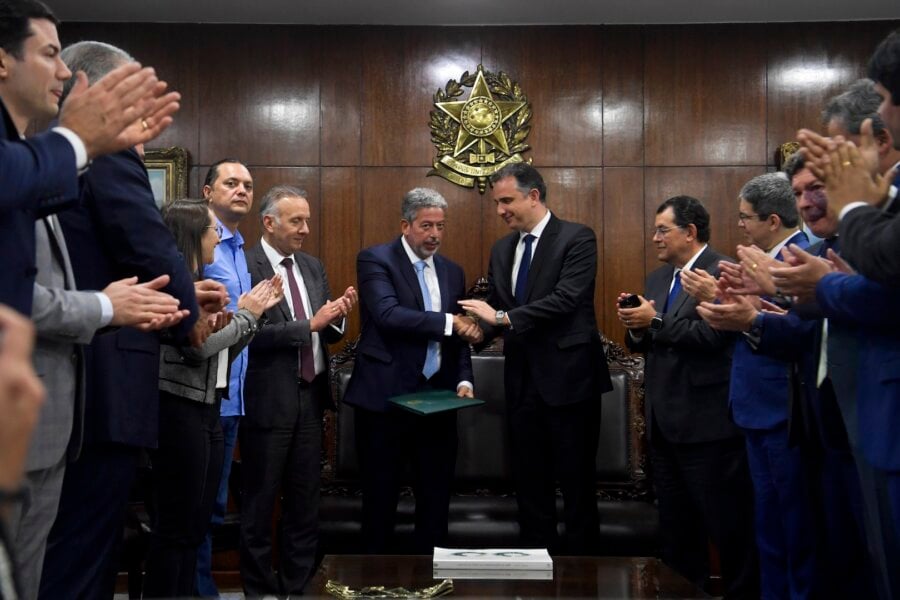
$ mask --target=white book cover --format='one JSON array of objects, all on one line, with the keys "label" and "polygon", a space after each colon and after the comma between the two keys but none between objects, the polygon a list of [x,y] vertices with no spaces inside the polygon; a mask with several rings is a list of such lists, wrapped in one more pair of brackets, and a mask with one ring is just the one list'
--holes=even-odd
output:
[{"label": "white book cover", "polygon": [[496,568],[486,569],[471,569],[456,568],[452,569],[433,569],[433,579],[462,579],[485,580],[553,580],[553,570],[503,569]]},{"label": "white book cover", "polygon": [[434,547],[433,568],[437,570],[454,569],[479,570],[485,569],[551,571],[553,567],[552,559],[546,549],[455,549]]}]

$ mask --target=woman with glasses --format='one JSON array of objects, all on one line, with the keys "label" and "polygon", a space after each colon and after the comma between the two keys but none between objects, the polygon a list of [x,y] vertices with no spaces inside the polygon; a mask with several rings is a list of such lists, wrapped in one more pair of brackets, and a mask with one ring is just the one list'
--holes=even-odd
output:
[{"label": "woman with glasses", "polygon": [[[213,318],[217,329],[200,348],[163,343],[160,352],[160,400],[158,448],[152,454],[153,493],[151,498],[152,530],[146,565],[144,598],[193,597],[196,553],[209,525],[224,457],[223,438],[219,417],[221,399],[228,387],[228,364],[249,342],[257,330],[264,311],[280,302],[282,292],[281,279],[276,276],[261,282],[238,299],[238,313],[221,313]],[[221,242],[217,222],[205,200],[177,200],[163,209],[163,217],[196,281],[202,279],[204,266],[213,263],[215,247]]]}]

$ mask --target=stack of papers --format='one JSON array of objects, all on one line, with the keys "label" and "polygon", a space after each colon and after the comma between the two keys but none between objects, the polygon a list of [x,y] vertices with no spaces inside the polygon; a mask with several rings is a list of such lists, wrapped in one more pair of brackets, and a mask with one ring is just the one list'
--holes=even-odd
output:
[{"label": "stack of papers", "polygon": [[546,549],[454,549],[435,547],[433,561],[434,578],[456,577],[462,579],[540,579],[551,580],[553,576],[553,562]]}]

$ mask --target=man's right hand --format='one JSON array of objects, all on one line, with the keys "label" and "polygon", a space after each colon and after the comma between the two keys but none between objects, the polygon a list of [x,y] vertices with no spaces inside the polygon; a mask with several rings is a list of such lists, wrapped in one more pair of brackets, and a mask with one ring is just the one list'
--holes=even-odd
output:
[{"label": "man's right hand", "polygon": [[59,118],[60,125],[73,131],[83,142],[89,158],[116,152],[153,139],[172,123],[172,116],[179,108],[180,95],[176,92],[165,94],[166,84],[157,79],[152,68],[141,68],[137,62],[130,62],[115,68],[90,87],[83,71],[76,73],[77,80],[62,106]]},{"label": "man's right hand", "polygon": [[112,303],[113,309],[113,317],[110,324],[114,326],[130,326],[142,331],[150,331],[172,326],[187,315],[190,311],[178,309],[179,301],[168,293],[158,291],[169,284],[169,275],[163,275],[151,281],[141,284],[137,284],[137,276],[115,281],[102,290]]}]

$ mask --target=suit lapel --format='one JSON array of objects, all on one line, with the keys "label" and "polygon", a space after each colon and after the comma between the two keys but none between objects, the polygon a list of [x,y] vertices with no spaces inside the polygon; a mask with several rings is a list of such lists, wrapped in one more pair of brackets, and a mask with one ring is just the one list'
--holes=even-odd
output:
[{"label": "suit lapel", "polygon": [[404,248],[400,238],[397,239],[392,247],[401,274],[413,295],[417,300],[419,310],[424,311],[424,300],[415,270]]},{"label": "suit lapel", "polygon": [[526,304],[529,301],[536,282],[540,276],[541,270],[547,259],[546,257],[552,253],[552,247],[555,243],[559,233],[560,227],[560,223],[558,219],[551,214],[551,217],[539,239],[537,248],[532,257],[531,263],[529,267],[528,278],[525,295]]},{"label": "suit lapel", "polygon": [[[247,253],[253,253],[251,260],[255,260],[258,271],[261,275],[261,279],[269,279],[275,275],[275,273],[262,247],[261,242]],[[291,313],[287,303],[286,296],[282,296],[280,302],[276,305],[280,312],[284,321],[292,321]],[[286,279],[282,285],[287,285]]]},{"label": "suit lapel", "polygon": [[435,255],[434,257],[435,273],[438,281],[441,301],[440,312],[448,313],[449,312],[455,312],[448,306],[449,298],[448,292],[447,271],[446,266],[442,258]]},{"label": "suit lapel", "polygon": [[514,306],[514,300],[511,286],[512,270],[515,255],[516,247],[519,241],[519,233],[513,233],[500,241],[498,248],[498,272],[493,274],[494,279],[493,283],[503,304],[507,306]]},{"label": "suit lapel", "polygon": [[[690,270],[701,269],[710,272],[710,264],[715,260],[708,245],[694,263]],[[689,296],[682,288],[667,311],[673,313],[677,312],[686,301],[688,300]]]},{"label": "suit lapel", "polygon": [[319,283],[309,265],[305,257],[296,252],[293,258],[299,269],[303,280],[302,285],[305,286],[309,300],[311,314],[306,316],[310,319],[325,302]]}]

